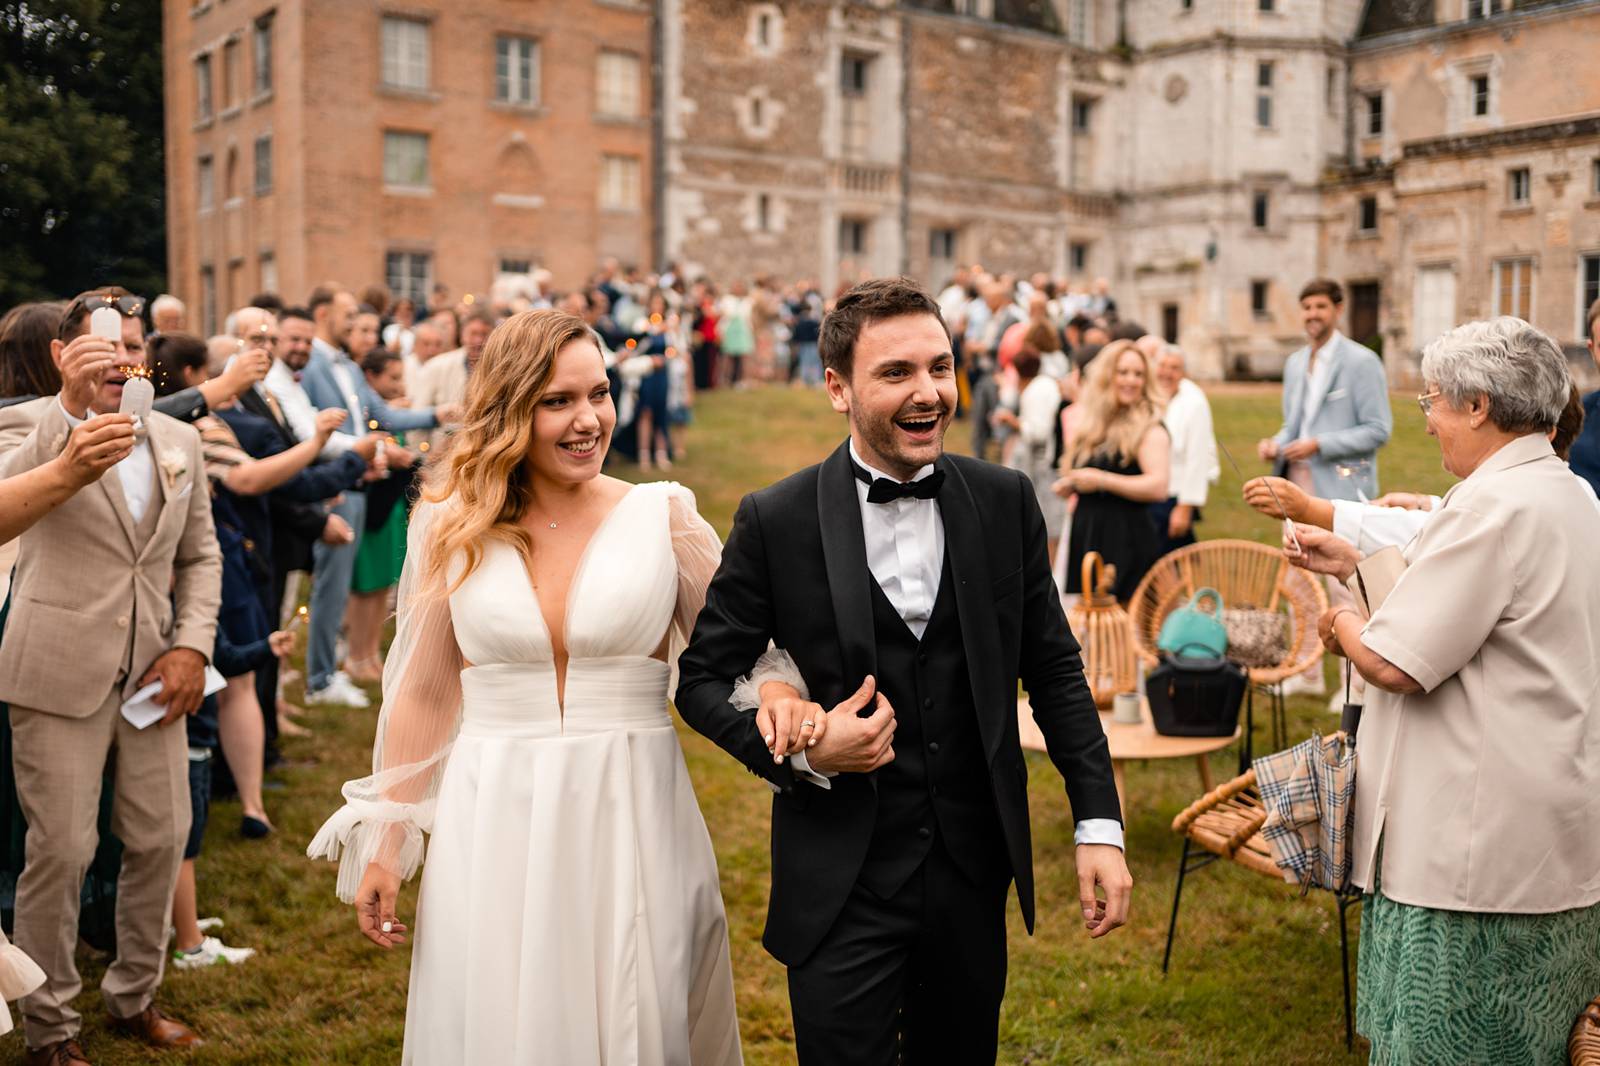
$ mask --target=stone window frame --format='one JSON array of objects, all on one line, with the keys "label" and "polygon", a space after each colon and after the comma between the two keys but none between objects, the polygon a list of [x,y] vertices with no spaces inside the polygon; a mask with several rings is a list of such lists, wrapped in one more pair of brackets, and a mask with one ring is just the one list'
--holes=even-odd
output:
[{"label": "stone window frame", "polygon": [[[750,6],[747,14],[746,45],[754,55],[764,58],[775,58],[783,49],[785,21],[781,7],[777,3],[761,2]],[[761,41],[763,23],[766,29],[766,41]]]},{"label": "stone window frame", "polygon": [[771,188],[758,188],[751,191],[746,197],[742,205],[742,229],[756,238],[772,238],[786,231],[788,218],[787,201]]},{"label": "stone window frame", "polygon": [[[411,243],[400,243],[385,247],[383,276],[386,284],[397,298],[404,296],[415,300],[426,300],[435,280],[435,254],[433,248]],[[420,260],[424,265],[420,281],[416,277],[415,268]],[[401,261],[402,273],[395,273],[392,268],[396,259]],[[402,276],[416,287],[394,283]]]},{"label": "stone window frame", "polygon": [[[275,251],[272,247],[266,247],[258,250],[256,267],[259,291],[266,292],[278,292],[279,279]],[[270,263],[270,279],[268,267]]]},{"label": "stone window frame", "polygon": [[1070,44],[1083,48],[1092,48],[1096,28],[1092,0],[1070,0],[1070,6],[1065,17],[1064,34]]},{"label": "stone window frame", "polygon": [[275,30],[277,9],[271,9],[254,18],[251,23],[251,86],[250,103],[255,104],[270,98],[274,90],[274,67],[276,51]]},{"label": "stone window frame", "polygon": [[191,68],[193,72],[195,91],[195,112],[194,129],[200,129],[210,126],[216,116],[216,80],[212,62],[212,48],[197,51],[192,57]]},{"label": "stone window frame", "polygon": [[[1388,132],[1390,112],[1388,88],[1382,87],[1361,89],[1360,94],[1363,105],[1363,111],[1360,117],[1361,127],[1360,139],[1365,140],[1381,139]],[[1375,100],[1377,104],[1376,117],[1378,129],[1372,129],[1374,115],[1373,106]]]},{"label": "stone window frame", "polygon": [[[1600,246],[1586,250],[1580,249],[1577,256],[1578,264],[1575,280],[1578,308],[1574,335],[1585,341],[1589,339],[1586,321],[1589,308],[1596,300],[1600,300]],[[1593,283],[1589,280],[1592,272]]]},{"label": "stone window frame", "polygon": [[[596,78],[595,101],[595,116],[602,121],[634,121],[645,117],[645,110],[642,104],[642,98],[645,82],[643,57],[630,49],[602,47],[596,54],[595,73]],[[607,109],[606,78],[609,58],[613,72],[622,68],[621,60],[631,60],[633,65],[633,80],[632,107],[626,111]],[[614,91],[611,95],[622,96]]]},{"label": "stone window frame", "polygon": [[222,96],[222,105],[218,116],[225,119],[237,116],[241,111],[246,97],[238,83],[243,78],[244,50],[241,31],[233,31],[223,40],[219,53],[221,58],[220,65]]},{"label": "stone window frame", "polygon": [[[1354,232],[1357,238],[1367,239],[1377,237],[1379,233],[1381,207],[1376,193],[1357,197]],[[1368,204],[1371,205],[1372,216],[1371,225],[1367,226],[1365,215]]]},{"label": "stone window frame", "polygon": [[[1538,257],[1530,252],[1495,257],[1492,261],[1490,276],[1490,293],[1494,316],[1511,315],[1528,321],[1537,305]],[[1502,277],[1507,270],[1511,271],[1512,305],[1508,307],[1502,305]],[[1519,309],[1516,290],[1520,287],[1525,289],[1525,305]]]},{"label": "stone window frame", "polygon": [[1263,278],[1252,278],[1250,282],[1250,309],[1253,318],[1258,321],[1270,321],[1273,317],[1271,306],[1271,280]]},{"label": "stone window frame", "polygon": [[[840,258],[848,256],[863,260],[869,260],[873,250],[872,232],[875,219],[867,216],[842,213],[838,220],[838,242],[837,253]],[[844,239],[847,227],[854,227],[858,229],[860,239],[856,247],[847,248]]]},{"label": "stone window frame", "polygon": [[[433,92],[432,66],[433,55],[432,42],[433,19],[428,13],[389,9],[379,11],[378,79],[380,88],[386,91],[406,94],[425,95]],[[402,24],[420,28],[423,45],[421,59],[422,79],[420,84],[413,84],[405,80],[406,68],[416,57],[407,58],[400,54],[390,55],[390,26],[398,27]]]},{"label": "stone window frame", "polygon": [[196,177],[196,197],[197,213],[208,214],[216,209],[216,183],[215,160],[213,153],[207,152],[200,155],[197,160]]},{"label": "stone window frame", "polygon": [[[430,131],[398,127],[384,127],[382,131],[382,168],[383,190],[386,195],[426,196],[434,193],[432,161],[432,135]],[[426,179],[421,183],[391,180],[390,171],[390,150],[391,138],[421,139],[423,147],[423,164]]]},{"label": "stone window frame", "polygon": [[[253,141],[252,174],[252,186],[253,194],[258,197],[271,194],[275,183],[275,162],[272,130],[268,129],[257,134]],[[265,156],[265,180],[263,184],[263,143],[266,147]]]},{"label": "stone window frame", "polygon": [[785,108],[781,101],[777,100],[766,86],[758,84],[733,99],[736,119],[742,133],[751,139],[766,140],[774,134]]},{"label": "stone window frame", "polygon": [[[1505,206],[1511,211],[1532,208],[1532,168],[1528,164],[1506,168],[1506,197]],[[1518,195],[1519,184],[1521,188],[1521,196]]]},{"label": "stone window frame", "polygon": [[[600,210],[609,213],[637,214],[642,212],[644,195],[642,161],[638,154],[608,152],[601,155],[597,201]],[[631,181],[628,174],[628,162],[632,164]],[[617,180],[622,180],[619,188],[613,187]]]},{"label": "stone window frame", "polygon": [[[1078,238],[1069,238],[1067,248],[1067,262],[1068,270],[1075,274],[1083,274],[1090,273],[1093,260],[1093,253],[1094,241]],[[1078,250],[1082,251],[1081,262],[1075,262]]]},{"label": "stone window frame", "polygon": [[1592,201],[1600,200],[1600,156],[1596,156],[1591,161],[1591,169],[1588,199]]},{"label": "stone window frame", "polygon": [[[1467,58],[1450,64],[1442,74],[1451,80],[1445,86],[1448,105],[1448,126],[1451,133],[1498,127],[1501,123],[1501,89],[1503,69],[1503,60],[1499,53],[1490,53]],[[1486,110],[1484,114],[1476,114],[1476,78],[1487,78]]]},{"label": "stone window frame", "polygon": [[1260,187],[1250,189],[1250,229],[1252,233],[1263,234],[1271,232],[1274,215],[1272,190]]},{"label": "stone window frame", "polygon": [[[494,32],[490,41],[492,60],[489,96],[492,106],[524,112],[540,112],[544,107],[543,84],[544,61],[542,40],[538,34],[515,29],[501,29]],[[527,44],[529,63],[529,76],[525,87],[530,93],[528,100],[511,95],[518,79],[510,76],[511,65],[520,59],[514,45]],[[502,95],[502,85],[499,66],[502,49],[506,51],[508,76],[506,86],[506,95]]]},{"label": "stone window frame", "polygon": [[1461,21],[1482,21],[1509,12],[1513,6],[1511,0],[1462,0],[1460,11]]},{"label": "stone window frame", "polygon": [[1257,57],[1255,61],[1255,73],[1253,92],[1254,105],[1253,126],[1257,132],[1270,132],[1277,129],[1275,99],[1278,77],[1278,62],[1274,59]]}]

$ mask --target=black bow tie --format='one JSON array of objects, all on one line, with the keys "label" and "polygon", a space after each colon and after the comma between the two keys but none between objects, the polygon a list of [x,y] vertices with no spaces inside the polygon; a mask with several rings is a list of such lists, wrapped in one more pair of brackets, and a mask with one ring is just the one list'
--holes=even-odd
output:
[{"label": "black bow tie", "polygon": [[881,504],[909,498],[932,500],[937,498],[945,478],[943,470],[936,470],[925,478],[910,482],[900,482],[885,478],[875,478],[860,466],[852,462],[852,468],[857,479],[869,485],[867,501],[874,504]]}]

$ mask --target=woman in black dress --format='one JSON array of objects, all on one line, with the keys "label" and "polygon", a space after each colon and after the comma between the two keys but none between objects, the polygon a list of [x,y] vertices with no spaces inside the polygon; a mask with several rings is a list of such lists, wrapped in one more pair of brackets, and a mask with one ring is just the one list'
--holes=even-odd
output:
[{"label": "woman in black dress", "polygon": [[1081,566],[1084,555],[1091,549],[1116,568],[1115,596],[1125,603],[1159,555],[1160,540],[1149,517],[1148,504],[1168,497],[1170,441],[1162,422],[1162,406],[1147,359],[1130,341],[1118,341],[1106,346],[1084,370],[1085,381],[1077,402],[1067,409],[1064,425],[1065,444],[1061,477],[1053,488],[1070,503],[1072,514],[1066,573],[1068,594],[1081,594]]}]

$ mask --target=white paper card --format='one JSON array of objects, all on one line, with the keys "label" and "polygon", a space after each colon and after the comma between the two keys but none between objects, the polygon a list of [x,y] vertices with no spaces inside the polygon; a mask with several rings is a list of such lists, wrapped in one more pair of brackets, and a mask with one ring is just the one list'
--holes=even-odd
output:
[{"label": "white paper card", "polygon": [[[158,679],[140,689],[122,705],[121,712],[123,717],[137,729],[143,729],[161,720],[166,715],[166,707],[155,702],[153,697],[162,690],[162,682]],[[209,665],[205,668],[204,695],[210,695],[226,687],[226,679],[213,667]]]},{"label": "white paper card", "polygon": [[121,315],[115,308],[101,307],[92,312],[90,318],[90,335],[116,343],[120,342],[122,334]]}]

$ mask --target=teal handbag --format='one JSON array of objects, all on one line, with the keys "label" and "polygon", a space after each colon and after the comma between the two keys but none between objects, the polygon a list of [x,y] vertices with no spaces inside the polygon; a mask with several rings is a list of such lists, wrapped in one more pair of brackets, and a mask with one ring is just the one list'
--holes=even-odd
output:
[{"label": "teal handbag", "polygon": [[[1172,612],[1162,625],[1157,642],[1158,649],[1169,654],[1189,658],[1223,658],[1228,646],[1227,631],[1222,619],[1224,607],[1221,596],[1215,589],[1207,587],[1196,591],[1187,605]],[[1209,612],[1202,610],[1199,604],[1208,597],[1212,601],[1213,610]]]}]

